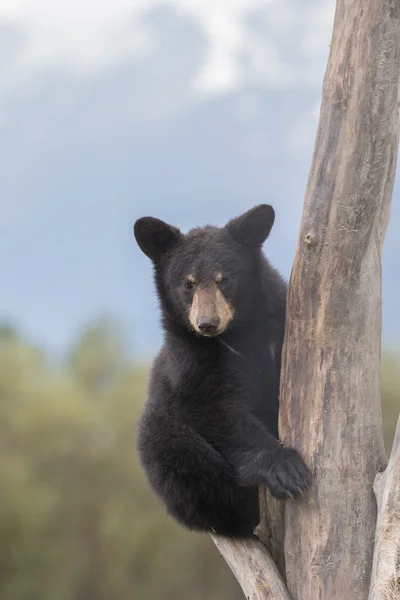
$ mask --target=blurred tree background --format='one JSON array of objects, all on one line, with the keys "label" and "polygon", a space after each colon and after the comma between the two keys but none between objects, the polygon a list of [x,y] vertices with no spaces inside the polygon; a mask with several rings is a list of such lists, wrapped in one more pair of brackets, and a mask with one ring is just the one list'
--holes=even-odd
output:
[{"label": "blurred tree background", "polygon": [[[242,599],[242,593],[208,536],[186,532],[166,516],[162,507],[149,490],[140,469],[134,449],[134,428],[145,395],[147,368],[133,364],[126,351],[118,324],[110,320],[102,319],[86,327],[63,362],[53,360],[7,325],[0,328],[0,597],[5,600],[158,600]],[[385,441],[389,451],[400,406],[400,364],[394,354],[384,354],[382,360],[382,386]]]}]

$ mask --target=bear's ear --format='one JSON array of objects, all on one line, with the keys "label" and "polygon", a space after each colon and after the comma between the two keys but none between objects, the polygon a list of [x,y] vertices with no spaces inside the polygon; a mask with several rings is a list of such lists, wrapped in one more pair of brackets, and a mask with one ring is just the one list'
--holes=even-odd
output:
[{"label": "bear's ear", "polygon": [[275,214],[273,207],[269,205],[263,204],[251,209],[242,215],[229,221],[226,227],[228,231],[236,240],[245,245],[251,247],[261,247],[264,242],[268,237],[274,222]]},{"label": "bear's ear", "polygon": [[158,219],[151,217],[144,217],[137,220],[134,226],[134,236],[142,252],[150,258],[153,262],[157,262],[161,258],[163,254],[173,246],[178,243],[181,238],[181,232],[176,228]]}]

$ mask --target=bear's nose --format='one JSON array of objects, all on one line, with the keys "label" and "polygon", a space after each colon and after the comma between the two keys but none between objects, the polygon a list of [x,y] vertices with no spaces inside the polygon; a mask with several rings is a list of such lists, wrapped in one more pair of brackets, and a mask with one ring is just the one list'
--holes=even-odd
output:
[{"label": "bear's nose", "polygon": [[219,325],[219,320],[215,317],[203,317],[198,320],[198,327],[200,331],[204,334],[208,335],[212,335],[216,333]]}]

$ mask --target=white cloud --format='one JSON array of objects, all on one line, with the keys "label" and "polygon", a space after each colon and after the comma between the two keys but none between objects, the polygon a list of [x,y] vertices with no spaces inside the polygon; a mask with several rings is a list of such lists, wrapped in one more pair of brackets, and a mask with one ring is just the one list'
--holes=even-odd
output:
[{"label": "white cloud", "polygon": [[42,68],[60,66],[72,69],[79,73],[106,68],[128,56],[142,56],[152,50],[155,41],[150,30],[144,24],[143,17],[156,6],[167,6],[196,21],[207,42],[206,56],[199,72],[193,75],[193,85],[198,92],[207,93],[225,92],[244,84],[244,76],[239,57],[245,53],[256,76],[271,86],[283,86],[299,80],[300,74],[288,61],[283,59],[276,42],[256,36],[246,20],[256,10],[265,11],[278,37],[288,36],[297,28],[302,36],[298,51],[309,59],[327,52],[333,15],[334,0],[295,0],[62,0],[0,0],[0,24],[16,28],[24,32],[24,42],[16,55],[0,73],[0,92],[24,82]]},{"label": "white cloud", "polygon": [[[119,0],[110,2],[87,0],[3,0],[0,3],[0,25],[11,27],[23,33],[23,42],[19,50],[0,75],[0,83],[3,87],[19,84],[43,68],[60,66],[82,72],[105,68],[128,54],[140,54],[149,50],[151,46],[151,39],[148,31],[139,23],[133,19],[139,3],[126,2]],[[132,15],[132,21],[129,28],[125,25]]]}]

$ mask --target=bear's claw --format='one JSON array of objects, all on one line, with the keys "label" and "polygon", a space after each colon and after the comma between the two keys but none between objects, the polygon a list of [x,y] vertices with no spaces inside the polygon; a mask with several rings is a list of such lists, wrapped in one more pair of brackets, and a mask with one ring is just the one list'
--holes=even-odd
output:
[{"label": "bear's claw", "polygon": [[291,448],[281,448],[268,469],[266,476],[268,486],[272,495],[278,499],[286,499],[299,496],[308,488],[311,482],[311,475],[307,466],[296,450]]}]

